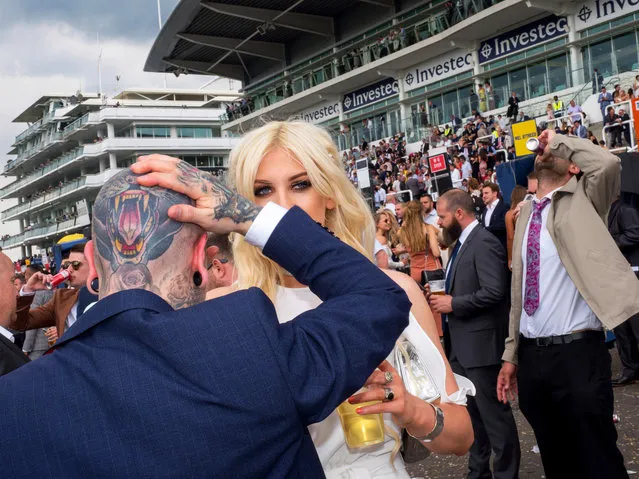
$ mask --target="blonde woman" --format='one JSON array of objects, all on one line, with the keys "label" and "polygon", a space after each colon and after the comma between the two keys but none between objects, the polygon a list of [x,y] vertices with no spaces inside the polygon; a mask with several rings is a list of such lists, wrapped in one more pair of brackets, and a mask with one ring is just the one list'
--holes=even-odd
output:
[{"label": "blonde woman", "polygon": [[374,254],[376,265],[382,269],[400,269],[404,266],[402,262],[392,260],[392,247],[393,221],[396,225],[396,221],[390,210],[382,209],[375,216],[376,233],[375,238]]},{"label": "blonde woman", "polygon": [[[372,260],[375,224],[364,200],[346,177],[338,159],[337,151],[328,134],[318,127],[302,122],[272,122],[247,134],[231,155],[230,180],[238,192],[261,206],[273,201],[286,208],[298,206],[319,223],[333,231],[336,236]],[[320,423],[310,426],[309,430],[328,478],[347,477],[408,478],[401,456],[397,454],[400,424],[414,435],[431,432],[435,423],[434,407],[406,392],[404,384],[392,365],[385,363],[379,367],[392,374],[392,380],[388,386],[392,388],[395,399],[359,409],[361,414],[384,413],[385,424],[392,436],[372,451],[350,451],[346,445],[337,413],[333,413]],[[429,365],[440,366],[442,374],[436,381],[442,396],[439,405],[446,418],[443,432],[426,446],[434,452],[464,454],[473,442],[472,427],[465,406],[465,395],[475,388],[464,378],[458,378],[452,373],[441,348],[430,310],[419,287],[406,276],[386,270],[387,274],[405,288],[413,305],[410,324],[418,324],[422,346],[436,353],[429,358]],[[239,279],[237,288],[259,287],[273,300],[280,322],[286,322],[321,303],[321,299],[239,236],[234,241],[234,257]],[[379,370],[372,375],[367,384],[371,389],[352,399],[357,402],[383,399]],[[217,296],[224,291],[214,290]]]}]

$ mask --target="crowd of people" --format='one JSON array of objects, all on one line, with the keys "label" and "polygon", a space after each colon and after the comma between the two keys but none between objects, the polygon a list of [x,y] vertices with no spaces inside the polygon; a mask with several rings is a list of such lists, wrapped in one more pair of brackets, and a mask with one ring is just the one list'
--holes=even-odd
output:
[{"label": "crowd of people", "polygon": [[[7,475],[78,477],[131,474],[260,477],[409,477],[404,464],[423,457],[422,451],[462,455],[469,451],[468,477],[519,477],[521,450],[510,403],[519,392],[520,407],[535,432],[547,478],[627,478],[613,422],[612,378],[603,330],[623,327],[639,318],[639,281],[635,275],[637,243],[623,233],[639,226],[631,211],[617,209],[609,229],[604,220],[619,193],[620,159],[587,140],[547,129],[538,138],[547,147],[537,157],[526,187],[515,187],[510,198],[502,197],[494,169],[513,152],[499,118],[479,117],[463,126],[453,120],[443,133],[452,185],[440,188],[429,170],[430,137],[423,140],[420,152],[407,154],[404,135],[348,151],[341,157],[327,132],[305,122],[272,122],[248,133],[230,155],[229,186],[177,159],[152,154],[107,181],[93,205],[92,242],[71,248],[62,264],[70,287],[48,291],[52,276],[38,270],[17,278],[14,264],[0,256],[0,274],[16,286],[0,291],[0,347],[15,352],[13,330],[35,331],[55,346],[44,357],[31,361],[21,352],[1,362],[0,401],[11,405],[19,397],[22,410],[46,409],[57,421],[43,422],[8,408],[1,418],[0,452],[22,451],[4,466]],[[350,425],[360,417],[375,423],[381,432],[375,448],[353,446]],[[368,159],[375,215],[359,191],[355,160]],[[48,462],[46,453],[62,440],[74,451],[71,461]],[[626,340],[637,346],[633,330],[626,328]]]}]

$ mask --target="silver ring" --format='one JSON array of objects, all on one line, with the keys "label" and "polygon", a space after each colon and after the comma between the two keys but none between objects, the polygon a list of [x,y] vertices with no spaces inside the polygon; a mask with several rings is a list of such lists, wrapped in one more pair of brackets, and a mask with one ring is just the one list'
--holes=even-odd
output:
[{"label": "silver ring", "polygon": [[393,376],[392,372],[388,372],[388,371],[384,373],[385,383],[386,384],[390,384],[393,380]]},{"label": "silver ring", "polygon": [[384,388],[384,400],[387,401],[392,401],[395,397],[395,396],[391,388]]}]

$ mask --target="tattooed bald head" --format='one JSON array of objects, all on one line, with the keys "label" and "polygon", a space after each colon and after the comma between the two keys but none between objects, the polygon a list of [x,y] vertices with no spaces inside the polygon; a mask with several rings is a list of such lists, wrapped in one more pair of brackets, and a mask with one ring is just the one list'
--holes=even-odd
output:
[{"label": "tattooed bald head", "polygon": [[167,212],[172,205],[193,203],[187,196],[159,187],[142,187],[136,181],[136,175],[127,170],[117,174],[109,180],[99,192],[93,207],[93,242],[88,261],[92,267],[90,280],[98,276],[100,298],[122,290],[135,289],[145,289],[160,295],[176,309],[203,302],[207,279],[205,261],[206,233],[196,225],[180,223],[169,219]]}]

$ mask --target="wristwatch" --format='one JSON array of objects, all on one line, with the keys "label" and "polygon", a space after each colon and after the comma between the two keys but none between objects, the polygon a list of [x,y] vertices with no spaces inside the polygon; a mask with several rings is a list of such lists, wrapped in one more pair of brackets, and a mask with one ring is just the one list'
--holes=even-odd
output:
[{"label": "wristwatch", "polygon": [[434,427],[432,431],[428,435],[420,437],[415,436],[407,430],[406,431],[410,436],[420,441],[425,442],[431,442],[440,435],[443,430],[444,426],[444,415],[442,410],[437,406],[427,401],[424,401],[428,404],[434,409],[436,415],[436,419]]}]

